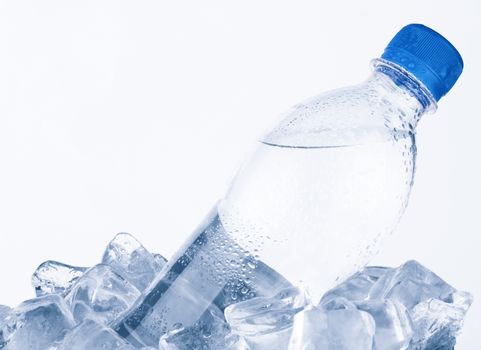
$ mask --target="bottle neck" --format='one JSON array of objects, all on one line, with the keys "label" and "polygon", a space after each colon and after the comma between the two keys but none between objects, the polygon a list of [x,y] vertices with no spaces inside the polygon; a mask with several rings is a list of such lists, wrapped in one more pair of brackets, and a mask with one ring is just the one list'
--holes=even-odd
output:
[{"label": "bottle neck", "polygon": [[372,86],[373,88],[393,105],[397,107],[402,113],[402,118],[404,122],[408,122],[411,128],[415,128],[420,118],[427,113],[434,113],[437,108],[436,100],[423,84],[415,77],[407,71],[393,63],[383,59],[374,59],[372,62],[373,73],[368,80],[367,84]]}]

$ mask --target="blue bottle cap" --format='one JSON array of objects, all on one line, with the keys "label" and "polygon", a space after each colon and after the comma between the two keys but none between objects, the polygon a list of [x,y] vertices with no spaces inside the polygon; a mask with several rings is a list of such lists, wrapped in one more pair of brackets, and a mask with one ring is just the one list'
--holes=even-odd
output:
[{"label": "blue bottle cap", "polygon": [[454,46],[446,39],[441,35],[433,30],[421,24],[410,24],[401,29],[393,38],[386,48],[381,58],[394,63],[408,71],[423,83],[437,101],[447,93],[455,83],[463,70],[463,61],[461,56]]}]

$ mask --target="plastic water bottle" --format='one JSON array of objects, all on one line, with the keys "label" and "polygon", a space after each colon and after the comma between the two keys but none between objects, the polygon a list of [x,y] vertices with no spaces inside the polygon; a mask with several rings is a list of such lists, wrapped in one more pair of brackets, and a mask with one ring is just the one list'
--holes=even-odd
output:
[{"label": "plastic water bottle", "polygon": [[423,25],[413,24],[402,28],[388,45],[381,57],[372,61],[372,74],[364,83],[319,95],[295,106],[284,115],[278,125],[261,139],[253,156],[239,171],[229,191],[185,244],[173,257],[137,303],[113,325],[117,332],[136,345],[157,345],[160,336],[174,327],[191,325],[198,321],[208,308],[215,307],[222,310],[229,304],[261,295],[271,295],[292,284],[306,286],[314,297],[319,297],[332,286],[364,266],[375,253],[382,238],[392,232],[406,207],[413,181],[416,157],[415,132],[417,123],[423,115],[436,110],[438,100],[450,90],[462,72],[463,62],[457,50],[441,35]]}]

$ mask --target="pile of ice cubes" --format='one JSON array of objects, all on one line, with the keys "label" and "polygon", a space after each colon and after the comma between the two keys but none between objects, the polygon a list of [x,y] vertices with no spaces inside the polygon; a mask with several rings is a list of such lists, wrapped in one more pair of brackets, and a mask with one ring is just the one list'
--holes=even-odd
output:
[{"label": "pile of ice cubes", "polygon": [[[465,315],[472,302],[472,297],[469,293],[458,291],[416,261],[409,261],[397,268],[367,267],[325,294],[318,305],[314,305],[305,291],[295,287],[285,289],[272,298],[255,298],[228,306],[223,312],[215,307],[210,308],[195,325],[188,327],[179,326],[161,337],[158,349],[171,350],[219,349],[224,350],[284,350],[350,350],[453,349]],[[133,346],[117,335],[108,325],[132,304],[167,262],[160,254],[151,254],[133,236],[120,232],[107,246],[101,263],[91,268],[76,267],[53,261],[48,261],[40,265],[31,278],[37,297],[26,301],[15,308],[0,305],[0,350],[134,350]]]}]

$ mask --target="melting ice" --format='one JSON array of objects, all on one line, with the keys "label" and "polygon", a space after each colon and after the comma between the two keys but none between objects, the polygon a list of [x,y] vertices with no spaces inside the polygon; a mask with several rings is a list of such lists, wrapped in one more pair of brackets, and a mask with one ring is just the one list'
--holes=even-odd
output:
[{"label": "melting ice", "polygon": [[[409,261],[397,268],[377,267],[366,267],[326,293],[318,304],[309,299],[308,291],[295,287],[288,287],[272,297],[256,297],[227,306],[223,312],[215,304],[208,308],[197,322],[189,327],[178,324],[161,336],[157,349],[166,350],[216,349],[229,350],[306,350],[403,350],[453,349],[462,326],[463,320],[472,302],[472,295],[456,289],[416,261]],[[134,304],[167,262],[160,254],[151,254],[139,241],[129,234],[120,232],[108,245],[99,264],[89,268],[77,267],[54,261],[43,262],[32,275],[32,283],[37,297],[26,301],[14,308],[0,305],[0,350],[135,350],[135,346],[118,335],[109,324]],[[155,350],[152,346],[143,350]]]}]

